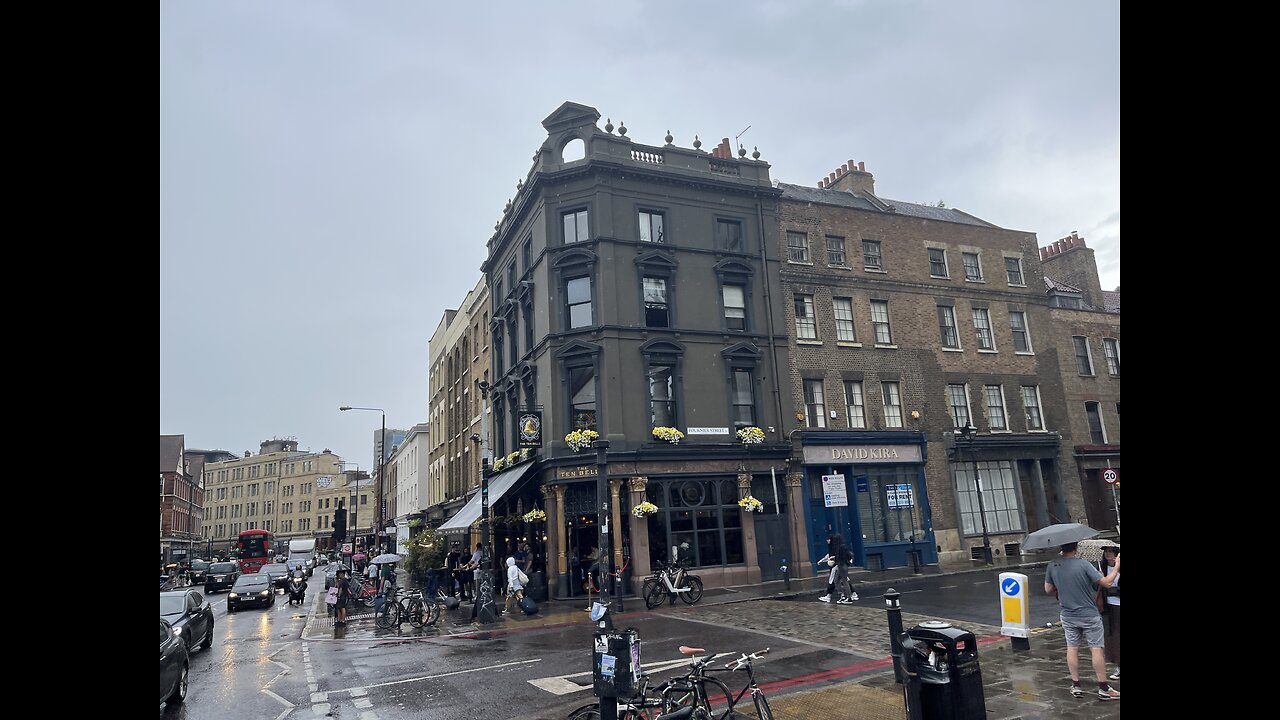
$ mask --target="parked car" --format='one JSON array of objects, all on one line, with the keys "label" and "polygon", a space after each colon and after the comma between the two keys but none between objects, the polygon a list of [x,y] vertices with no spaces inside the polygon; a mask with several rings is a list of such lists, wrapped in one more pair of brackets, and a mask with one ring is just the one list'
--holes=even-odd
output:
[{"label": "parked car", "polygon": [[270,606],[274,605],[275,593],[269,576],[260,572],[247,575],[243,575],[238,578],[228,595],[227,604],[228,613],[232,613],[241,608],[254,605]]},{"label": "parked car", "polygon": [[219,590],[230,589],[241,575],[237,562],[221,562],[211,564],[207,569],[204,587],[207,595]]},{"label": "parked car", "polygon": [[211,604],[195,589],[186,589],[160,593],[160,616],[170,623],[174,631],[182,636],[189,649],[196,647],[198,640],[199,648],[206,649],[212,645],[214,624],[214,618]]},{"label": "parked car", "polygon": [[162,617],[160,621],[160,702],[175,705],[181,704],[185,699],[188,681],[189,657],[187,645],[180,634],[174,632],[173,627]]},{"label": "parked car", "polygon": [[208,567],[211,563],[205,560],[197,559],[191,563],[190,574],[191,584],[196,585],[204,584]]},{"label": "parked car", "polygon": [[290,570],[286,563],[271,563],[262,566],[258,573],[265,574],[269,577],[273,589],[285,589],[290,572]]}]

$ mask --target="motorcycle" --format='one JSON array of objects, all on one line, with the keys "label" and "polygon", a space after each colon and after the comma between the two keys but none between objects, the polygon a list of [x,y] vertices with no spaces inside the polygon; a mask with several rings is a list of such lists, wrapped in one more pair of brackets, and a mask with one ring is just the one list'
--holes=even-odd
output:
[{"label": "motorcycle", "polygon": [[302,605],[304,601],[307,584],[300,571],[295,571],[288,582],[289,600],[290,605],[296,602],[296,604]]}]

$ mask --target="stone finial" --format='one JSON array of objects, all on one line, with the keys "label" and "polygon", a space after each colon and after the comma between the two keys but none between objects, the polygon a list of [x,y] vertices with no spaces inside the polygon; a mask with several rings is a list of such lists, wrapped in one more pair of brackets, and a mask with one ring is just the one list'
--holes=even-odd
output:
[{"label": "stone finial", "polygon": [[614,127],[611,121],[611,118],[607,118],[606,124],[605,128],[606,132],[612,134]]},{"label": "stone finial", "polygon": [[627,128],[625,126],[625,121],[620,121],[618,129],[619,135],[626,137],[627,132]]},{"label": "stone finial", "polygon": [[692,145],[695,150],[699,150],[702,144],[700,140],[696,134]]},{"label": "stone finial", "polygon": [[499,231],[501,227],[501,220],[495,222],[495,231]]},{"label": "stone finial", "polygon": [[666,144],[670,145],[673,141],[673,137],[670,130],[668,130],[665,139]]},{"label": "stone finial", "polygon": [[738,154],[740,158],[745,158],[747,154],[745,147],[740,144]]},{"label": "stone finial", "polygon": [[761,154],[758,149],[758,145],[754,147],[754,151],[752,154],[753,159],[758,160],[761,156]]}]

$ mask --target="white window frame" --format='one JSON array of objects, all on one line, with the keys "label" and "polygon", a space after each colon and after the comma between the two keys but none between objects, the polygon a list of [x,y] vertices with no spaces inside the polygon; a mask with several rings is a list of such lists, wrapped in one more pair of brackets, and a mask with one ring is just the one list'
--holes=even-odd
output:
[{"label": "white window frame", "polygon": [[[885,272],[884,268],[883,247],[881,240],[871,239],[862,239],[861,244],[862,244],[863,266],[865,271],[880,272]],[[874,266],[867,264],[868,246],[874,247],[875,251],[875,257],[879,264]]]},{"label": "white window frame", "polygon": [[[1023,266],[1021,257],[1017,257],[1005,256],[1004,258],[1007,281],[1009,286],[1014,287],[1026,287],[1026,275]],[[1016,284],[1009,276],[1008,262],[1011,260],[1017,264],[1018,274],[1022,279],[1022,282]]]},{"label": "white window frame", "polygon": [[941,317],[939,317],[939,327],[941,348],[945,351],[962,351],[962,342],[958,327],[958,323],[953,305],[937,305],[939,314],[945,313],[949,314],[950,326],[956,343],[952,346],[947,345]]},{"label": "white window frame", "polygon": [[[827,254],[827,261],[829,266],[836,267],[845,268],[849,267],[846,241],[846,237],[825,235]],[[838,241],[840,246],[839,252],[844,258],[843,262],[832,262],[832,241]]]},{"label": "white window frame", "polygon": [[[787,254],[788,262],[799,264],[813,264],[809,257],[809,250],[808,237],[807,233],[795,231],[787,231]],[[792,239],[798,239],[802,240],[802,245],[792,245]],[[794,257],[795,251],[799,251],[801,258]]]},{"label": "white window frame", "polygon": [[[856,344],[857,340],[852,297],[834,297],[833,302],[833,311],[837,333],[837,341]],[[847,323],[847,331],[848,337],[845,337],[845,329],[841,323]],[[847,318],[841,318],[842,312],[847,312]]]},{"label": "white window frame", "polygon": [[1106,361],[1108,373],[1111,377],[1116,377],[1120,376],[1120,345],[1119,340],[1114,338],[1104,337],[1103,340],[1104,354]]},{"label": "white window frame", "polygon": [[[893,347],[893,342],[892,329],[890,320],[889,309],[889,305],[887,300],[871,300],[870,304],[873,332],[873,336],[874,344],[879,347]],[[877,320],[877,306],[882,306],[883,310],[883,320]],[[880,331],[882,325],[887,338],[885,341],[882,341]]]},{"label": "white window frame", "polygon": [[[903,428],[901,385],[899,381],[882,381],[882,394],[883,412],[886,428]],[[891,409],[895,411],[891,414]]]},{"label": "white window frame", "polygon": [[[865,396],[863,390],[863,381],[845,380],[844,385],[847,419],[848,424],[851,429],[866,429]],[[854,389],[857,397],[850,397],[850,389]]]},{"label": "white window frame", "polygon": [[[660,211],[648,209],[639,209],[637,213],[639,231],[638,238],[641,242],[646,242],[656,244],[666,244],[665,227],[665,213]],[[658,217],[658,239],[653,238],[653,218]],[[651,237],[647,241],[644,237],[646,233]]]},{"label": "white window frame", "polygon": [[[985,280],[982,265],[981,252],[962,252],[962,265],[964,269],[964,277],[967,282],[984,282]],[[969,274],[969,264],[963,261],[971,255],[975,260],[977,267],[977,277],[971,278]]]},{"label": "white window frame", "polygon": [[[968,395],[968,383],[949,383],[947,386],[947,402],[954,428],[962,428],[972,423],[972,417]],[[955,405],[957,399],[954,395],[954,390],[958,388],[963,397],[963,406],[964,417],[962,423],[961,419],[956,417],[959,406]]]},{"label": "white window frame", "polygon": [[[1011,432],[1008,420],[1008,415],[1002,383],[995,385],[984,385],[984,398],[987,411],[988,425],[992,433],[1003,432]],[[993,389],[998,395],[999,406],[992,404],[992,393]],[[1000,426],[996,426],[996,410],[999,411]]]},{"label": "white window frame", "polygon": [[[824,381],[820,379],[804,379],[803,384],[803,400],[806,410],[806,427],[826,428],[826,415]],[[809,402],[811,389],[817,389],[813,395],[814,403]],[[817,425],[812,424],[816,416]]]},{"label": "white window frame", "polygon": [[[990,314],[989,308],[976,308],[971,308],[971,312],[975,333],[978,352],[997,352]],[[989,347],[984,347],[983,340],[983,330],[986,330],[986,336],[989,342]],[[985,328],[980,322],[980,316],[985,323]]]},{"label": "white window frame", "polygon": [[[1022,397],[1024,408],[1024,416],[1028,432],[1047,432],[1044,415],[1043,406],[1041,400],[1039,385],[1033,385],[1031,386],[1020,386],[1020,393]],[[1039,427],[1033,427],[1029,410],[1030,407],[1034,407],[1039,417]],[[1029,390],[1034,397],[1034,405],[1027,404]]]},{"label": "white window frame", "polygon": [[[1009,313],[1011,333],[1013,340],[1013,347],[1015,354],[1034,355],[1034,346],[1030,335],[1028,313],[1024,311],[1016,310],[1011,310]],[[1018,329],[1014,324],[1014,315],[1020,315],[1022,320],[1023,325],[1021,333],[1025,341],[1026,346],[1026,350],[1020,350],[1016,341],[1019,333]]]},{"label": "white window frame", "polygon": [[1104,416],[1102,412],[1102,403],[1099,401],[1085,401],[1086,417],[1086,429],[1090,434],[1090,444],[1093,444],[1092,431],[1088,426],[1088,405],[1091,403],[1097,406],[1097,415],[1103,442],[1099,443],[1104,445],[1109,444],[1108,435]]},{"label": "white window frame", "polygon": [[[1087,336],[1076,336],[1072,335],[1073,345],[1073,357],[1079,376],[1092,377],[1096,376],[1096,370]],[[1088,372],[1080,372],[1079,362],[1080,356],[1076,347],[1076,340],[1077,338],[1083,341],[1084,349],[1086,350],[1085,357],[1088,363]]]},{"label": "white window frame", "polygon": [[[795,315],[796,331],[797,340],[804,340],[813,341],[819,339],[817,325],[816,313],[813,295],[798,294],[794,296],[797,304],[803,306],[806,315],[802,317],[797,306]],[[808,321],[804,324],[811,329],[811,335],[807,336],[802,333],[802,319]]]},{"label": "white window frame", "polygon": [[930,252],[936,251],[942,253],[943,275],[934,274],[933,269],[933,263],[931,258],[928,259],[930,272],[930,277],[946,279],[950,279],[949,270],[949,265],[945,248],[930,247],[926,249],[927,253],[927,257]]}]

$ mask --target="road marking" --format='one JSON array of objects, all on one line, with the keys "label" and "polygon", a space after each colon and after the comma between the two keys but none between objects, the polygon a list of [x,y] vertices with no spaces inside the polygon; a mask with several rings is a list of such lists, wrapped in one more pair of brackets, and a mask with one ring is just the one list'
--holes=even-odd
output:
[{"label": "road marking", "polygon": [[[383,687],[451,676],[517,665],[540,662],[542,658],[535,658],[464,670],[393,681],[348,689],[346,692],[355,693],[358,689],[367,692],[367,688]],[[344,692],[344,690],[335,690],[329,692]]]},{"label": "road marking", "polygon": [[988,580],[984,580],[980,581],[976,581],[972,583],[974,584],[987,584],[992,582],[994,581]]},{"label": "road marking", "polygon": [[313,713],[318,717],[322,717],[328,715],[331,710],[331,705],[328,703],[318,703],[312,705]]},{"label": "road marking", "polygon": [[313,705],[319,703],[327,702],[329,693],[327,692],[311,692],[311,702]]},{"label": "road marking", "polygon": [[941,586],[940,589],[952,589],[958,587],[957,585],[951,585],[947,586]]},{"label": "road marking", "polygon": [[[591,684],[583,685],[573,682],[568,678],[591,676],[593,671],[589,670],[582,672],[533,679],[526,681],[536,687],[556,695],[563,695],[583,690],[591,689]],[[688,664],[689,658],[682,658],[678,659],[651,664],[641,663],[642,670],[646,673],[657,672]],[[711,662],[718,658],[734,656],[734,653],[718,653],[707,660]]]},{"label": "road marking", "polygon": [[353,699],[353,703],[356,708],[364,710],[372,708],[373,704],[371,700],[366,697]]},{"label": "road marking", "polygon": [[278,701],[282,704],[291,709],[296,706],[275,693],[263,687],[262,692],[272,697]]},{"label": "road marking", "polygon": [[378,717],[376,713],[371,711],[364,711],[359,714],[359,720],[378,720]]},{"label": "road marking", "polygon": [[367,695],[367,689],[363,687],[358,687],[350,690],[348,694],[352,697],[361,697]]}]

